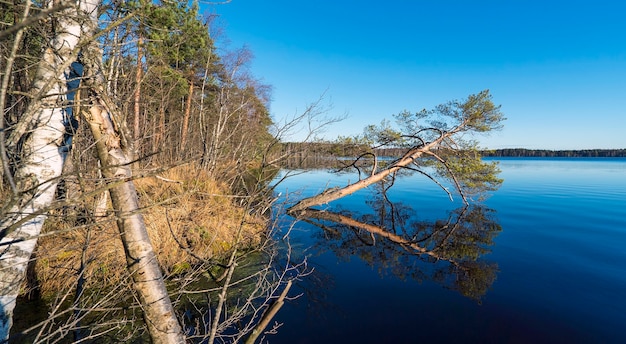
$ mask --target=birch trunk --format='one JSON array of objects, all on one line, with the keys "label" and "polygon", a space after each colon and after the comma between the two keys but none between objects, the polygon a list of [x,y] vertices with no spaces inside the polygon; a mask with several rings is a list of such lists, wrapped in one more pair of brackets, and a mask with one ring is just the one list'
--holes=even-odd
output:
[{"label": "birch trunk", "polygon": [[46,213],[54,198],[58,180],[61,175],[65,156],[63,144],[65,103],[67,90],[66,77],[69,73],[69,66],[77,54],[76,48],[82,33],[82,27],[80,21],[81,14],[93,12],[96,7],[94,3],[80,2],[80,9],[74,2],[62,0],[54,5],[68,7],[58,14],[56,34],[44,52],[38,68],[33,86],[30,91],[34,98],[7,141],[9,147],[15,149],[17,142],[21,140],[20,162],[16,169],[15,178],[17,182],[18,195],[12,200],[13,204],[0,224],[0,342],[7,340],[12,322],[12,315],[29,260],[34,249],[43,224],[46,218]]},{"label": "birch trunk", "polygon": [[[0,246],[0,343],[8,340],[16,299],[25,276],[26,269],[48,210],[54,198],[58,180],[62,172],[64,160],[63,134],[65,130],[64,111],[67,90],[66,77],[71,63],[76,60],[78,44],[91,39],[97,27],[97,16],[98,0],[84,0],[80,1],[61,0],[55,5],[67,7],[57,18],[57,33],[44,53],[31,93],[34,99],[7,141],[9,147],[14,148],[21,139],[22,148],[20,165],[15,169],[19,192],[7,214],[0,222],[1,237]],[[85,74],[92,77],[84,80],[90,88],[90,107],[86,117],[97,142],[97,149],[103,168],[103,174],[109,184],[113,206],[118,216],[118,224],[126,253],[129,270],[140,300],[149,332],[154,343],[184,343],[184,337],[174,312],[139,209],[136,192],[132,183],[130,165],[132,153],[124,135],[127,131],[117,123],[110,112],[113,103],[106,99],[100,62],[102,55],[95,41],[91,41],[84,52]]]},{"label": "birch trunk", "polygon": [[114,105],[107,97],[104,91],[100,65],[102,54],[96,42],[92,42],[83,51],[83,61],[86,87],[90,90],[91,97],[89,110],[82,113],[88,122],[96,143],[96,147],[102,168],[102,173],[108,185],[114,211],[116,212],[117,222],[126,255],[127,266],[144,313],[144,317],[152,342],[156,344],[167,344],[185,343],[185,338],[172,306],[155,253],[154,253],[140,209],[136,190],[132,181],[131,165],[133,152],[126,136],[128,132],[123,122],[119,121]]}]

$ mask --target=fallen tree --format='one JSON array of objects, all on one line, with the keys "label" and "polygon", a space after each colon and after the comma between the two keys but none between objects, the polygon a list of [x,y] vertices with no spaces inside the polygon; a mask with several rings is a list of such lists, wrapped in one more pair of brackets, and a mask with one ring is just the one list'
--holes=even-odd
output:
[{"label": "fallen tree", "polygon": [[[477,143],[466,137],[476,133],[484,133],[501,128],[501,122],[504,118],[499,107],[493,103],[489,91],[486,90],[474,95],[470,95],[465,101],[452,101],[438,106],[431,110],[423,110],[416,113],[403,112],[395,116],[400,130],[393,129],[388,122],[383,121],[380,126],[368,126],[361,141],[367,142],[372,149],[361,154],[349,167],[359,168],[356,163],[364,157],[373,157],[369,176],[341,188],[328,189],[317,195],[303,199],[288,209],[289,214],[298,216],[305,209],[334,201],[367,187],[388,177],[394,178],[400,171],[410,171],[420,173],[437,183],[452,197],[451,192],[441,183],[440,178],[449,179],[465,203],[468,204],[468,196],[487,190],[496,189],[502,181],[497,178],[498,170],[496,164],[481,161]],[[374,148],[394,146],[405,148],[405,154],[383,167],[379,167],[378,157],[373,153]],[[425,167],[434,167],[434,173]]]}]

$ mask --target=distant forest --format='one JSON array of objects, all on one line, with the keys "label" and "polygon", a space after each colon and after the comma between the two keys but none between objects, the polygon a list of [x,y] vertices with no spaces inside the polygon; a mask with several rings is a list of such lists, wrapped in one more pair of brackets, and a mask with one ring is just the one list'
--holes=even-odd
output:
[{"label": "distant forest", "polygon": [[626,157],[626,149],[597,149],[575,150],[543,150],[516,148],[507,149],[485,150],[481,152],[482,156],[487,157]]},{"label": "distant forest", "polygon": [[[326,142],[318,142],[300,143],[288,142],[282,144],[282,153],[295,158],[313,159],[331,156],[338,157],[347,157],[358,156],[366,152],[370,152],[379,157],[398,157],[403,153],[404,149],[389,147],[372,149],[362,144],[349,144]],[[508,149],[485,150],[481,151],[482,157],[626,157],[626,149],[597,149],[575,150],[547,150],[516,148],[506,148]]]}]

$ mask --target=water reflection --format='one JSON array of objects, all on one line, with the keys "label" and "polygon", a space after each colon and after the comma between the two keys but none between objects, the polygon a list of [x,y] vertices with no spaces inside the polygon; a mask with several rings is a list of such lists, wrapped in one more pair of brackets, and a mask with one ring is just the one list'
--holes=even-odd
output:
[{"label": "water reflection", "polygon": [[479,204],[462,207],[449,212],[447,218],[432,220],[420,219],[415,209],[403,203],[391,202],[386,194],[384,185],[381,185],[375,196],[366,202],[370,211],[357,211],[346,209],[328,210],[306,209],[300,213],[299,218],[322,229],[317,238],[316,246],[321,251],[330,250],[339,258],[358,257],[382,274],[389,273],[402,280],[411,279],[419,281],[432,280],[467,297],[479,301],[487,293],[496,278],[498,267],[496,263],[485,260],[484,256],[491,251],[495,238],[502,229],[495,219],[495,211]]}]

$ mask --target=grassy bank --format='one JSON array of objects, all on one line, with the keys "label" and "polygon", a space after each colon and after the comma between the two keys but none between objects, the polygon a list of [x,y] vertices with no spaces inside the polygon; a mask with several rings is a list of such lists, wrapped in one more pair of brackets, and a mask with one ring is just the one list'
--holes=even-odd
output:
[{"label": "grassy bank", "polygon": [[[190,165],[185,165],[154,176],[139,179],[135,182],[143,208],[143,215],[161,267],[166,275],[180,275],[202,262],[221,257],[237,244],[241,247],[253,247],[260,243],[266,228],[266,219],[251,215],[236,202],[239,196],[233,196],[226,186],[214,180],[202,170]],[[117,285],[127,278],[125,258],[114,216],[109,209],[93,210],[100,196],[96,195],[91,199],[84,200],[79,206],[52,211],[43,233],[57,233],[39,239],[35,268],[30,277],[30,286],[39,288],[43,295],[49,296],[75,288],[79,274],[84,279],[86,288],[104,288]]]}]

